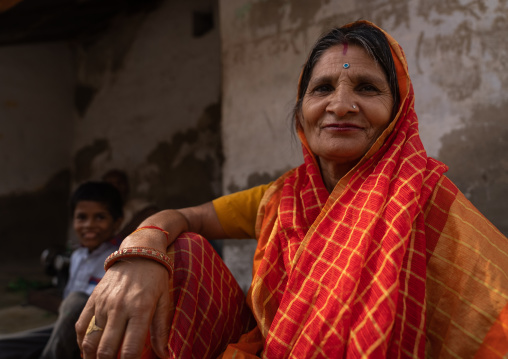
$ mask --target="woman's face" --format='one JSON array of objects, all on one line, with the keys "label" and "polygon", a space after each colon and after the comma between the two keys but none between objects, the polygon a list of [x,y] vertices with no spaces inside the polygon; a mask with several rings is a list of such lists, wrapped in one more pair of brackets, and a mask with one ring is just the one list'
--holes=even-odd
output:
[{"label": "woman's face", "polygon": [[298,119],[303,129],[311,150],[319,159],[321,167],[329,165],[344,169],[346,174],[360,160],[388,125],[391,119],[393,100],[386,76],[383,70],[367,53],[363,48],[353,45],[348,46],[338,45],[330,48],[324,52],[314,67],[310,81],[302,102],[302,110]]}]

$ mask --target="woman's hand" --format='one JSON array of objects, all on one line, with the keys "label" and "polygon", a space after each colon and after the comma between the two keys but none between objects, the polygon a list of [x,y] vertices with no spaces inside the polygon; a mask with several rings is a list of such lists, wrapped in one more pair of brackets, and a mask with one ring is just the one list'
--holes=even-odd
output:
[{"label": "woman's hand", "polygon": [[[165,267],[154,261],[142,258],[131,258],[114,264],[99,283],[90,297],[76,325],[77,339],[84,358],[116,358],[119,352],[122,358],[139,358],[150,329],[152,348],[159,357],[168,357],[169,353],[167,347],[170,326],[173,315],[170,311],[170,303],[168,283],[168,272]],[[95,314],[95,325],[104,329],[103,331],[96,331],[86,334],[87,329],[91,320]]]},{"label": "woman's hand", "polygon": [[[122,358],[138,358],[141,354],[149,329],[150,331],[152,348],[159,357],[167,357],[169,354],[167,346],[169,336],[170,326],[174,313],[170,311],[171,304],[169,295],[168,272],[165,267],[153,260],[135,257],[115,263],[107,272],[90,297],[76,325],[77,339],[85,359],[92,358],[116,358],[119,351]],[[120,248],[139,247],[148,247],[164,252],[182,232],[189,231],[201,234],[209,239],[228,238],[224,232],[216,214],[212,202],[203,205],[176,210],[164,210],[146,219],[140,226],[157,226],[168,232],[167,238],[162,232],[155,230],[145,230],[134,233],[124,239]],[[91,320],[95,314],[95,325],[105,330],[86,333]]]}]

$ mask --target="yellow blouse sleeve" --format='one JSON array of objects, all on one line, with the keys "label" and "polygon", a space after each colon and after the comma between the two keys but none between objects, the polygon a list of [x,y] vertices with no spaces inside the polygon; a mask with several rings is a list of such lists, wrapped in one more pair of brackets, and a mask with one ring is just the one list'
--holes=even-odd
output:
[{"label": "yellow blouse sleeve", "polygon": [[265,192],[271,184],[263,185],[217,198],[212,202],[220,222],[225,232],[230,238],[241,239],[255,238],[255,226],[259,204]]}]

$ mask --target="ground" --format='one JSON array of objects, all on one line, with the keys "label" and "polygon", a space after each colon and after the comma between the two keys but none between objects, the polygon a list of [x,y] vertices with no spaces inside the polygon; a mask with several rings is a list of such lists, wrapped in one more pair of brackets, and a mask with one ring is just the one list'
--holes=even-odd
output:
[{"label": "ground", "polygon": [[[33,289],[50,283],[50,278],[44,272],[42,266],[38,261],[15,258],[0,260],[0,335],[13,333],[43,326],[53,323],[58,315],[53,311],[41,308],[41,298],[40,294],[44,291]],[[47,300],[42,305],[44,307],[55,307],[53,298],[46,296]]]}]

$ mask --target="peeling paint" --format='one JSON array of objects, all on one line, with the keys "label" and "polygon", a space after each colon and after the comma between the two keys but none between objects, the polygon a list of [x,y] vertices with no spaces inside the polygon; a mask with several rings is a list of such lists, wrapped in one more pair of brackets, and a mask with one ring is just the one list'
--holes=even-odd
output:
[{"label": "peeling paint", "polygon": [[75,86],[75,93],[74,98],[75,106],[80,116],[84,116],[85,113],[89,105],[93,100],[97,91],[97,89],[93,87],[85,85],[79,85],[79,84]]},{"label": "peeling paint", "polygon": [[213,104],[206,108],[196,127],[185,131],[175,133],[169,141],[160,142],[147,157],[147,162],[158,169],[145,179],[149,182],[147,197],[161,208],[178,208],[200,204],[213,199],[220,195],[222,180],[221,168],[223,159],[220,131],[220,104]]},{"label": "peeling paint", "polygon": [[65,245],[67,238],[67,229],[69,217],[68,202],[70,187],[70,170],[64,170],[54,175],[41,189],[33,191],[21,193],[7,194],[0,196],[0,216],[2,220],[0,224],[0,238],[2,238],[2,251],[0,251],[0,260],[7,259],[12,259],[12,254],[16,252],[16,257],[22,254],[26,258],[31,258],[35,261],[38,261],[43,250],[52,245]]},{"label": "peeling paint", "polygon": [[420,0],[418,6],[418,14],[421,16],[427,21],[431,22],[433,19],[432,14],[439,14],[447,17],[456,15],[463,16],[472,16],[476,19],[480,19],[486,9],[486,5],[484,4],[484,0],[477,0],[469,1],[462,5],[460,1],[452,0]]},{"label": "peeling paint", "polygon": [[18,101],[14,100],[5,100],[3,103],[3,107],[9,109],[11,109],[18,108],[19,104]]},{"label": "peeling paint", "polygon": [[[439,86],[451,100],[460,101],[473,97],[482,84],[482,76],[487,72],[493,72],[504,87],[508,86],[508,25],[508,19],[501,15],[495,17],[493,21],[480,23],[474,20],[486,15],[487,8],[482,1],[473,1],[466,6],[462,6],[455,1],[445,1],[421,0],[419,8],[419,15],[427,19],[431,16],[436,24],[440,24],[443,20],[445,15],[451,16],[452,13],[460,13],[460,19],[449,32],[432,35],[420,34],[416,54],[417,68],[420,74],[423,67],[422,62],[427,61],[429,65],[425,67],[432,82]],[[497,4],[496,14],[508,14],[507,2]],[[448,21],[448,25],[453,24]]]},{"label": "peeling paint", "polygon": [[508,219],[506,215],[508,211],[508,202],[502,199],[508,198],[508,160],[505,155],[508,151],[508,123],[505,119],[508,112],[508,100],[500,106],[478,106],[469,118],[465,119],[463,127],[447,134],[442,137],[442,146],[438,158],[449,166],[448,176],[459,188],[474,205],[506,235],[508,235]]},{"label": "peeling paint", "polygon": [[75,105],[78,112],[83,117],[88,107],[92,102],[96,94],[106,85],[111,81],[115,81],[117,75],[123,69],[125,60],[135,40],[139,28],[143,23],[147,13],[135,13],[137,14],[120,15],[115,18],[111,27],[110,31],[99,33],[94,33],[92,37],[82,38],[74,44],[74,50],[77,60],[77,84],[75,90]]},{"label": "peeling paint", "polygon": [[74,167],[75,181],[79,182],[90,179],[92,176],[92,163],[95,158],[103,153],[111,152],[111,148],[107,139],[96,139],[92,144],[84,147],[77,151],[74,157]]},{"label": "peeling paint", "polygon": [[[253,34],[252,44],[256,47],[267,41],[269,42],[270,54],[275,55],[290,50],[297,54],[302,53],[303,49],[297,46],[295,39],[301,36],[305,36],[308,28],[310,24],[323,5],[328,4],[331,0],[318,0],[310,2],[306,2],[304,6],[298,6],[287,0],[262,0],[260,1],[251,1],[237,8],[235,13],[238,19],[245,21],[245,25]],[[236,63],[242,63],[246,60],[245,53],[247,47],[245,43],[237,43],[234,47],[228,50]],[[284,23],[291,24],[288,26],[283,26]]]},{"label": "peeling paint", "polygon": [[241,187],[234,183],[230,183],[227,187],[228,193],[232,193],[257,186],[267,184],[275,180],[291,168],[287,168],[279,171],[276,171],[272,174],[265,172],[255,172],[250,174],[247,179],[247,183],[245,188]]}]

